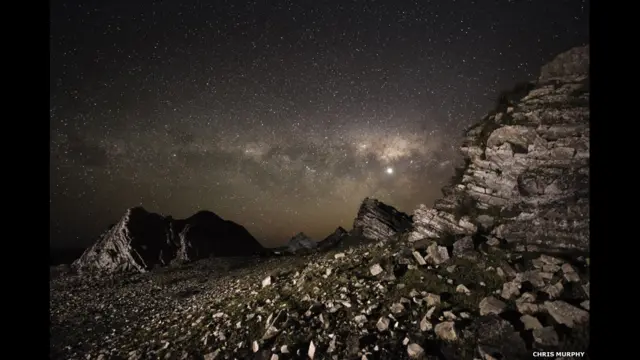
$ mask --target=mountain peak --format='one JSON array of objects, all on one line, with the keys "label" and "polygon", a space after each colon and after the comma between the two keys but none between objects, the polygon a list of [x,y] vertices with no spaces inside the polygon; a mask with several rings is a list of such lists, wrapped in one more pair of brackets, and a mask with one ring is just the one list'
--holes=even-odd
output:
[{"label": "mountain peak", "polygon": [[92,271],[109,272],[132,271],[145,272],[155,266],[167,265],[174,260],[190,261],[212,256],[231,256],[254,255],[264,250],[257,240],[243,227],[230,221],[226,221],[210,211],[201,211],[184,220],[174,220],[171,216],[164,217],[158,214],[148,212],[141,206],[128,208],[122,218],[103,235],[73,263],[73,267],[81,271]]}]

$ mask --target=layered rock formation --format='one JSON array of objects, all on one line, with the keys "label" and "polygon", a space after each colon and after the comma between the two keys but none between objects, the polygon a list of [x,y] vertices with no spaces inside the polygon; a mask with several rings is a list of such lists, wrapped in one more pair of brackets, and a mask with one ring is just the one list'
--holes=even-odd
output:
[{"label": "layered rock formation", "polygon": [[89,271],[114,272],[144,272],[158,265],[167,265],[174,260],[191,261],[211,256],[235,256],[252,255],[263,251],[262,247],[248,232],[244,227],[221,218],[211,212],[202,211],[185,220],[177,220],[148,212],[140,206],[127,210],[121,220],[110,228],[96,243],[84,252],[82,256],[73,263],[72,267],[80,272]]},{"label": "layered rock formation", "polygon": [[385,240],[411,227],[411,217],[406,214],[401,212],[396,209],[377,200],[372,198],[365,198],[360,207],[353,225],[352,235],[360,235],[366,239],[371,240]]},{"label": "layered rock formation", "polygon": [[538,81],[520,85],[510,92],[501,94],[497,109],[468,130],[461,149],[466,163],[458,172],[459,177],[443,190],[445,197],[437,201],[432,209],[422,205],[413,213],[414,228],[409,237],[410,242],[425,238],[441,239],[450,235],[470,235],[478,232],[495,237],[511,245],[515,250],[562,252],[588,251],[589,239],[589,72],[589,46],[573,49],[558,56],[543,68]]}]

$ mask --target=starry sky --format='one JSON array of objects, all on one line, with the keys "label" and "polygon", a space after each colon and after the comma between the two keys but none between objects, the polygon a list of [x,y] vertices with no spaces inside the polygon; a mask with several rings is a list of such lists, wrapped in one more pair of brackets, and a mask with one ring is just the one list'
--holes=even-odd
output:
[{"label": "starry sky", "polygon": [[492,108],[497,93],[521,81],[537,78],[540,66],[561,52],[588,42],[589,2],[578,0],[392,0],[189,1],[56,1],[50,7],[50,246],[87,246],[129,207],[141,205],[148,210],[181,219],[205,208],[246,227],[266,247],[281,245],[300,230],[319,241],[339,226],[350,229],[361,201],[369,195],[410,214],[421,203],[431,205],[461,159],[457,149],[463,130]]}]

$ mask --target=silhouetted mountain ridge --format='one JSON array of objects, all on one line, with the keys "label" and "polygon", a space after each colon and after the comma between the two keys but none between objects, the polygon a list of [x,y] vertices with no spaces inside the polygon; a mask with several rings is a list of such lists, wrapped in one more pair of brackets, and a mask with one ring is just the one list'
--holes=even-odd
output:
[{"label": "silhouetted mountain ridge", "polygon": [[75,269],[81,271],[102,271],[106,272],[123,271],[146,271],[156,266],[167,265],[174,261],[191,261],[212,256],[246,256],[261,254],[265,249],[243,226],[223,219],[211,211],[200,211],[186,219],[175,219],[150,212],[139,206],[128,209],[120,221],[109,229],[106,233],[77,260],[72,264]]}]

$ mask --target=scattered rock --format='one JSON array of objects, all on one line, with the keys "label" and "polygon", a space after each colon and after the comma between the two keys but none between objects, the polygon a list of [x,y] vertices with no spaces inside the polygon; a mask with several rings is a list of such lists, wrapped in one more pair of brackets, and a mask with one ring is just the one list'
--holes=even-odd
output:
[{"label": "scattered rock", "polygon": [[520,319],[524,325],[526,330],[543,328],[542,327],[542,326],[538,319],[532,316],[527,314],[528,315],[523,315]]},{"label": "scattered rock", "polygon": [[449,311],[443,311],[443,317],[448,320],[454,320],[458,318],[456,316],[453,312]]},{"label": "scattered rock", "polygon": [[591,296],[589,295],[590,283],[588,282],[582,286],[583,289],[587,297]]},{"label": "scattered rock", "polygon": [[502,276],[514,277],[518,275],[516,271],[507,261],[503,260],[501,261],[500,262],[500,266],[498,269],[502,270],[504,275]]},{"label": "scattered rock", "polygon": [[354,320],[357,324],[361,325],[367,322],[367,319],[365,315],[357,315],[354,319]]},{"label": "scattered rock", "polygon": [[559,342],[558,334],[552,326],[547,327],[539,328],[533,330],[533,334],[534,342],[539,345],[546,346],[558,346]]},{"label": "scattered rock", "polygon": [[580,309],[561,300],[557,300],[555,301],[548,301],[544,302],[544,306],[548,313],[552,316],[554,320],[560,324],[563,324],[571,328],[578,324],[586,323],[589,319],[589,314],[587,311]]},{"label": "scattered rock", "polygon": [[425,315],[420,322],[420,330],[424,332],[432,330],[433,326],[429,321],[427,315]]},{"label": "scattered rock", "polygon": [[466,253],[474,250],[474,244],[472,239],[471,236],[465,236],[465,237],[457,241],[453,244],[453,256],[460,256]]},{"label": "scattered rock", "polygon": [[390,309],[392,313],[397,314],[404,312],[405,308],[402,303],[395,303],[391,305]]},{"label": "scattered rock", "polygon": [[440,295],[431,293],[427,293],[425,296],[424,300],[425,300],[427,306],[431,307],[432,306],[438,305],[442,302],[441,301]]},{"label": "scattered rock", "polygon": [[380,274],[384,271],[382,267],[378,264],[375,264],[370,267],[370,273],[374,276],[376,276]]},{"label": "scattered rock", "polygon": [[513,281],[511,282],[507,282],[503,284],[503,288],[501,294],[502,298],[509,300],[513,297],[520,295],[520,290],[521,284],[518,282]]},{"label": "scattered rock", "polygon": [[426,265],[426,261],[425,260],[419,252],[415,251],[413,251],[412,254],[415,259],[418,263],[420,265]]},{"label": "scattered rock", "polygon": [[479,309],[480,315],[499,314],[503,312],[507,305],[503,302],[492,296],[484,298],[479,305]]},{"label": "scattered rock", "polygon": [[383,332],[387,330],[389,326],[390,322],[390,319],[386,317],[381,317],[376,324],[377,329],[381,332]]},{"label": "scattered rock", "polygon": [[560,297],[564,288],[561,282],[557,282],[556,284],[547,286],[542,290],[548,294],[550,299],[555,299]]},{"label": "scattered rock", "polygon": [[440,339],[450,341],[454,341],[458,339],[457,333],[455,329],[455,323],[452,321],[448,321],[437,324],[434,329],[436,334]]},{"label": "scattered rock", "polygon": [[461,293],[463,293],[469,295],[471,292],[467,287],[461,284],[459,284],[456,288],[456,292]]},{"label": "scattered rock", "polygon": [[590,310],[590,301],[588,300],[583,301],[580,305],[585,309],[588,310]]},{"label": "scattered rock", "polygon": [[533,294],[529,293],[525,293],[515,301],[517,310],[523,314],[536,314],[539,310],[539,305],[534,303],[536,299]]},{"label": "scattered rock", "polygon": [[407,346],[407,350],[408,356],[412,359],[420,359],[424,354],[424,349],[419,345],[415,343],[412,343]]},{"label": "scattered rock", "polygon": [[307,354],[310,359],[313,360],[315,355],[316,348],[312,340],[309,345],[308,351]]},{"label": "scattered rock", "polygon": [[491,314],[476,319],[471,327],[471,330],[475,337],[477,343],[482,345],[486,349],[491,349],[490,354],[498,358],[523,358],[523,355],[526,354],[526,344],[520,335],[509,322],[501,318],[497,315]]},{"label": "scattered rock", "polygon": [[427,249],[427,255],[425,259],[427,261],[434,265],[441,264],[449,260],[449,256],[447,248],[443,246],[440,246],[433,242]]},{"label": "scattered rock", "polygon": [[425,316],[428,318],[431,318],[432,317],[434,312],[435,312],[436,307],[434,306],[433,306],[429,308]]}]

